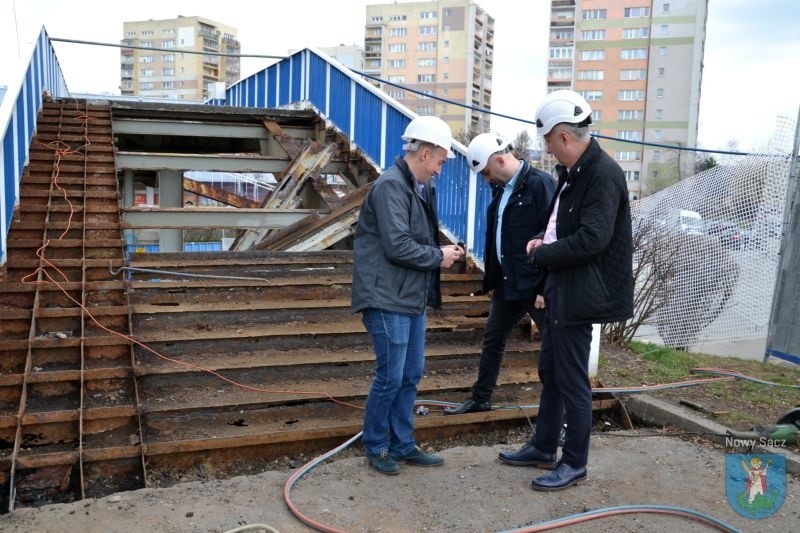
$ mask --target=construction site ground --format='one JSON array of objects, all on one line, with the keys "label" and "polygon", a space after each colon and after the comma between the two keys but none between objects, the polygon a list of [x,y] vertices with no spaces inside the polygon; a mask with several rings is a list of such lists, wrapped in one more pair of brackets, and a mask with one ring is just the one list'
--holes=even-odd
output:
[{"label": "construction site ground", "polygon": [[[312,470],[294,484],[290,501],[309,519],[341,531],[368,532],[445,531],[474,532],[504,531],[597,509],[633,505],[653,505],[690,509],[716,518],[741,531],[796,531],[800,518],[800,488],[798,446],[756,451],[782,453],[787,459],[786,491],[784,502],[775,515],[759,520],[744,518],[731,507],[726,497],[726,453],[747,453],[712,441],[708,435],[725,431],[714,414],[689,410],[678,402],[686,398],[711,408],[720,408],[704,386],[629,396],[625,403],[638,428],[624,431],[616,411],[596,414],[587,482],[563,492],[542,493],[531,490],[529,481],[543,471],[533,468],[508,466],[497,461],[497,451],[518,448],[531,434],[528,426],[470,434],[423,445],[445,456],[445,466],[438,468],[403,467],[399,476],[384,476],[368,468],[358,442]],[[0,531],[97,532],[157,531],[162,532],[223,532],[262,523],[282,532],[312,531],[290,512],[284,498],[284,485],[291,475],[312,458],[297,454],[272,461],[270,471],[221,481],[213,464],[207,464],[208,478],[159,489],[149,488],[69,503],[17,509],[0,517]],[[604,532],[650,531],[659,532],[712,530],[705,524],[674,516],[655,514],[628,514],[570,526],[566,531],[594,530]],[[604,347],[599,377],[610,387],[621,368],[644,374],[644,366],[628,351]],[[743,414],[741,431],[753,420],[773,424],[786,405],[751,401],[724,405]],[[797,389],[786,389],[785,403],[798,406]],[[736,380],[725,386],[733,390],[743,385]],[[787,366],[785,372],[795,374],[799,371]],[[441,416],[433,410],[428,416]]]}]

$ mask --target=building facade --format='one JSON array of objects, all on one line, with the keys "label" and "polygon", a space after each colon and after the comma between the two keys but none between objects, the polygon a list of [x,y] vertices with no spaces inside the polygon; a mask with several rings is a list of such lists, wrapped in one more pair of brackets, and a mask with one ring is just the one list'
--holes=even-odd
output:
[{"label": "building facade", "polygon": [[240,58],[216,54],[240,55],[240,48],[236,29],[201,17],[180,17],[173,19],[124,22],[122,44],[143,48],[121,48],[121,94],[196,101],[205,101],[209,96],[209,88],[213,89],[215,83],[222,82],[229,85],[240,79]]},{"label": "building facade", "polygon": [[[707,0],[551,0],[550,42],[547,83],[548,91],[570,88],[580,93],[593,106],[593,132],[619,140],[603,140],[602,145],[618,162],[625,172],[631,199],[639,198],[694,173],[694,152],[670,148],[696,146],[707,11]],[[635,144],[641,141],[661,146]]]},{"label": "building facade", "polygon": [[433,96],[462,103],[466,102],[477,109],[491,109],[493,55],[494,41],[494,18],[471,0],[441,0],[367,5],[364,50],[364,73],[390,83],[375,83],[391,96],[420,115],[437,115],[448,123],[456,136],[463,133],[489,131],[490,114],[444,102],[429,97]]}]

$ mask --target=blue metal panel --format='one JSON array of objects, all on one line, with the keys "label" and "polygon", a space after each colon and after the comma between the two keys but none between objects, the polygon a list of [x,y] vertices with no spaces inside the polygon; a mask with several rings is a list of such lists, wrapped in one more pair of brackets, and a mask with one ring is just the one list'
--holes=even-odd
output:
[{"label": "blue metal panel", "polygon": [[[16,103],[15,108],[15,121],[17,128],[16,134],[17,140],[17,153],[13,155],[16,157],[16,168],[19,174],[15,174],[17,179],[20,179],[29,145],[29,139],[26,139],[23,134],[24,128],[24,99],[28,96],[23,93]],[[14,196],[14,188],[7,190],[7,194]],[[32,89],[27,86],[23,86],[22,91],[25,92]],[[12,210],[14,204],[12,202]]]},{"label": "blue metal panel", "polygon": [[387,167],[391,165],[396,157],[403,154],[402,145],[403,143],[401,138],[403,133],[411,120],[410,118],[393,107],[389,106],[387,109],[386,134],[385,141],[385,161],[384,166]]},{"label": "blue metal panel", "polygon": [[[25,127],[23,133],[25,136],[26,142],[32,138],[35,127],[36,116],[38,111],[38,107],[35,102],[35,94],[41,94],[41,88],[34,83],[33,71],[35,67],[33,62],[28,68],[25,79],[25,84],[26,88],[25,93],[25,99],[27,106],[27,112],[24,118]],[[26,157],[23,156],[23,163]],[[42,100],[36,99],[37,102]]]},{"label": "blue metal panel", "polygon": [[297,53],[290,58],[292,75],[291,84],[291,102],[299,102],[303,100],[303,68],[304,62],[302,53]]},{"label": "blue metal panel", "polygon": [[[14,205],[16,200],[14,193],[17,176],[14,163],[14,128],[16,119],[13,115],[8,123],[8,126],[5,132],[3,140],[3,150],[4,156],[3,160],[4,176],[4,181],[3,185],[5,193],[5,201],[6,229],[10,228]],[[7,237],[3,234],[3,238]]]},{"label": "blue metal panel", "polygon": [[444,166],[441,175],[436,178],[437,194],[437,207],[441,223],[462,242],[466,240],[467,228],[469,183],[469,171],[464,157],[456,153],[456,158],[448,160]]},{"label": "blue metal panel", "polygon": [[475,223],[474,236],[474,248],[473,252],[476,257],[485,262],[484,254],[486,241],[486,231],[487,227],[486,214],[491,198],[491,187],[487,185],[479,173],[476,195]]},{"label": "blue metal panel", "polygon": [[316,54],[310,53],[309,94],[309,99],[313,105],[327,115],[328,111],[325,106],[326,102],[327,86],[327,67],[328,63]]},{"label": "blue metal panel", "polygon": [[291,77],[290,73],[291,67],[290,61],[286,60],[282,60],[278,65],[280,73],[280,78],[279,82],[280,88],[280,92],[278,100],[278,107],[291,103],[291,96],[290,87]]},{"label": "blue metal panel", "polygon": [[355,121],[354,142],[374,161],[380,161],[381,124],[382,108],[382,100],[376,95],[360,85],[356,85],[355,98],[355,110],[356,112]]},{"label": "blue metal panel", "polygon": [[268,80],[267,89],[268,104],[267,107],[272,108],[278,107],[277,97],[278,99],[278,86],[277,82],[278,78],[278,62],[267,69],[267,76]]},{"label": "blue metal panel", "polygon": [[260,108],[266,108],[267,104],[266,100],[267,92],[266,88],[267,86],[267,70],[262,70],[255,75],[258,79],[257,85],[258,87],[258,92],[256,96],[256,106]]},{"label": "blue metal panel", "polygon": [[247,95],[246,107],[257,107],[256,101],[257,85],[257,80],[255,75],[249,77],[246,81],[246,85],[247,89],[246,91]]},{"label": "blue metal panel", "polygon": [[331,109],[329,114],[331,119],[339,130],[349,136],[351,129],[350,111],[353,104],[351,100],[351,78],[336,69],[331,69],[330,92]]},{"label": "blue metal panel", "polygon": [[189,252],[216,251],[222,251],[222,242],[184,242],[184,251]]}]

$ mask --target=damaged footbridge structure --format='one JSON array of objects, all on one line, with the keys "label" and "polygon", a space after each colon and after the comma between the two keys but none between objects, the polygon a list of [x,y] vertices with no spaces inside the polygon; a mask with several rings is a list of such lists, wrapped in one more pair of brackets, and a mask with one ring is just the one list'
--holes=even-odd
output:
[{"label": "damaged footbridge structure", "polygon": [[[400,152],[400,136],[413,114],[355,74],[314,49],[304,49],[227,89],[225,100],[201,105],[70,95],[48,35],[43,29],[18,84],[9,88],[0,108],[2,143],[2,196],[0,200],[0,498],[3,509],[101,496],[114,492],[208,477],[226,477],[262,471],[276,458],[319,454],[359,432],[372,371],[372,350],[359,316],[350,313],[351,243],[360,204],[372,181]],[[443,238],[467,244],[471,258],[443,273],[444,309],[429,316],[427,363],[418,398],[432,401],[462,401],[474,379],[489,302],[480,292],[485,209],[491,192],[467,167],[462,145],[436,182]],[[537,404],[536,345],[522,323],[509,345],[495,400],[499,405]],[[537,409],[504,409],[445,418],[434,408],[416,421],[420,439],[444,438],[495,424],[519,424]],[[275,177],[259,195],[243,195],[225,186],[197,178],[193,172],[259,173]],[[224,251],[184,252],[184,234],[197,228],[225,230],[231,236]],[[157,231],[159,253],[142,253],[133,236]],[[158,193],[158,205],[144,206],[134,198],[141,187]],[[216,201],[216,208],[184,204],[185,192]]]}]

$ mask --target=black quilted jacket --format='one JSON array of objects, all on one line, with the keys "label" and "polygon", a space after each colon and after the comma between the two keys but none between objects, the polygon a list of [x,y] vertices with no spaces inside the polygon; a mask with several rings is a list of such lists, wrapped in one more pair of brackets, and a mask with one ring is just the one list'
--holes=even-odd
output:
[{"label": "black quilted jacket", "polygon": [[[533,250],[530,260],[543,267],[545,273],[540,282],[542,286],[548,271],[558,273],[559,289],[558,308],[550,309],[555,325],[570,325],[615,322],[632,318],[633,312],[632,241],[630,207],[624,173],[618,164],[592,139],[588,147],[567,175],[565,167],[556,166],[559,176],[557,191],[562,190],[557,217],[557,241]],[[547,212],[552,213],[555,197]]]}]

